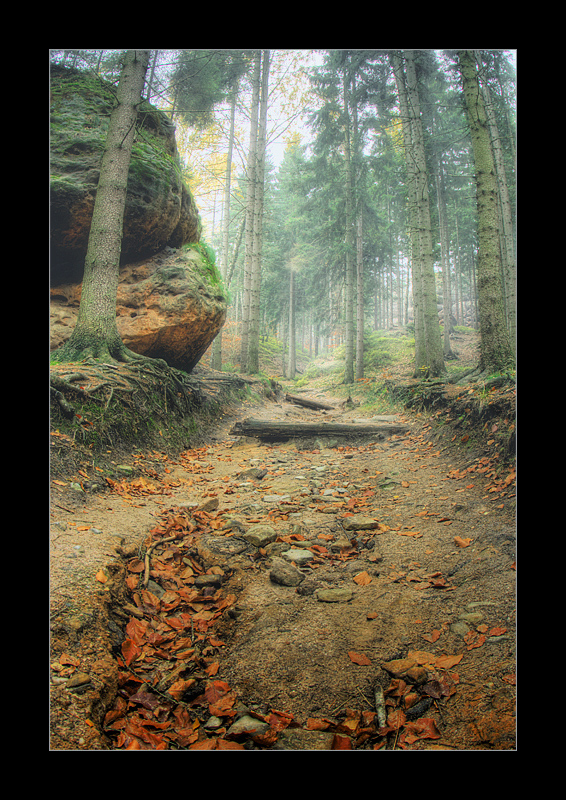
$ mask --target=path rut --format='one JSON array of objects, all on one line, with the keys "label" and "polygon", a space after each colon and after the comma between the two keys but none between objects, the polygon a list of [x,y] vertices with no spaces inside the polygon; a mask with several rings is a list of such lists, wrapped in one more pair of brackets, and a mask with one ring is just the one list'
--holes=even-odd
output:
[{"label": "path rut", "polygon": [[[96,564],[81,557],[79,548],[96,545],[95,561],[103,562],[119,539],[123,548],[138,542],[164,513],[188,512],[207,502],[206,530],[193,536],[194,552],[205,574],[223,574],[221,595],[231,597],[231,604],[216,621],[206,654],[207,679],[229,688],[234,703],[224,715],[195,696],[189,716],[200,722],[184,744],[194,749],[222,749],[230,744],[247,749],[267,747],[284,750],[351,749],[513,749],[515,745],[515,547],[514,476],[496,482],[488,459],[475,458],[469,463],[418,416],[392,415],[390,422],[410,425],[407,434],[335,445],[325,440],[266,444],[228,435],[235,418],[226,418],[209,445],[174,461],[166,459],[166,472],[143,476],[157,492],[103,495],[66,510],[52,506],[52,587],[55,617],[61,621],[73,590],[68,576],[92,582]],[[352,421],[363,417],[359,410],[342,408],[340,400],[319,393],[314,397],[334,405],[337,411],[310,411],[285,402],[267,404],[253,413],[266,419]],[[276,537],[259,546],[246,540],[246,533],[261,524],[270,526]],[[232,725],[250,716],[268,726],[266,732],[234,732]],[[384,726],[376,708],[376,686],[385,692],[387,721]],[[160,747],[132,735],[121,740],[154,750]],[[61,632],[61,647],[69,643],[68,632]],[[170,737],[167,746],[180,746]]]}]

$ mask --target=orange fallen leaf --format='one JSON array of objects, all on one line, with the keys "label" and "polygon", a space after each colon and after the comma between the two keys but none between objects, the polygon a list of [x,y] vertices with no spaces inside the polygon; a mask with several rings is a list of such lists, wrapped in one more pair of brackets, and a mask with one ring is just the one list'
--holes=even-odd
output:
[{"label": "orange fallen leaf", "polygon": [[353,663],[360,665],[371,666],[372,663],[368,657],[363,654],[360,654],[353,651],[349,651],[348,655]]},{"label": "orange fallen leaf", "polygon": [[463,548],[469,546],[472,541],[472,537],[466,537],[464,538],[459,536],[455,536],[454,539],[454,543],[458,546]]},{"label": "orange fallen leaf", "polygon": [[370,575],[365,571],[363,571],[354,577],[353,581],[360,585],[368,585],[372,579]]},{"label": "orange fallen leaf", "polygon": [[97,573],[95,577],[97,581],[101,582],[102,583],[106,583],[108,579],[108,577],[101,568]]},{"label": "orange fallen leaf", "polygon": [[432,643],[436,642],[439,639],[440,635],[440,631],[436,629],[434,629],[431,634],[424,634],[423,633],[422,638]]},{"label": "orange fallen leaf", "polygon": [[451,655],[439,656],[435,661],[436,666],[441,669],[449,669],[459,663],[463,657],[463,653],[459,655]]},{"label": "orange fallen leaf", "polygon": [[348,736],[337,734],[335,734],[333,740],[331,750],[352,750],[352,744],[350,739]]},{"label": "orange fallen leaf", "polygon": [[507,628],[503,627],[494,627],[489,631],[489,635],[492,636],[498,636],[502,635],[507,632]]}]

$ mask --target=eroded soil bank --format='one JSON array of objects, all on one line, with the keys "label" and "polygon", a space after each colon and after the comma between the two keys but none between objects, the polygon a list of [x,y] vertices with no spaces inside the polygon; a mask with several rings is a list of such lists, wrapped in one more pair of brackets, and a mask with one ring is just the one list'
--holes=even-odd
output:
[{"label": "eroded soil bank", "polygon": [[[51,749],[222,749],[269,750],[392,749],[505,750],[515,748],[515,476],[512,461],[505,462],[488,448],[462,447],[461,421],[413,413],[392,414],[389,422],[407,424],[407,434],[337,443],[324,438],[269,443],[229,434],[235,421],[251,416],[265,419],[352,422],[365,416],[327,392],[308,395],[333,405],[333,411],[314,411],[280,400],[234,409],[211,430],[208,443],[174,458],[154,450],[127,458],[100,492],[77,491],[60,475],[54,480],[51,507]],[[87,469],[76,480],[89,482],[94,475]]]}]

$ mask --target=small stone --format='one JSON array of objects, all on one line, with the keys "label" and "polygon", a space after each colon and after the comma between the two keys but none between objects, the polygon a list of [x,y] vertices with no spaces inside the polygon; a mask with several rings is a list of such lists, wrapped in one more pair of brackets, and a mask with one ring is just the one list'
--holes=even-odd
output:
[{"label": "small stone", "polygon": [[310,560],[314,559],[314,555],[309,549],[290,548],[289,550],[285,551],[284,556],[291,561],[298,563],[303,563]]},{"label": "small stone", "polygon": [[257,547],[264,547],[268,544],[274,542],[277,537],[277,533],[271,526],[262,524],[257,524],[250,527],[250,529],[241,537],[249,543]]},{"label": "small stone", "polygon": [[220,718],[215,716],[211,716],[207,721],[203,727],[207,730],[216,730],[222,726],[224,722]]},{"label": "small stone", "polygon": [[349,531],[370,530],[378,527],[379,522],[371,518],[360,515],[355,515],[357,516],[345,518],[342,522],[345,530]]},{"label": "small stone", "polygon": [[221,586],[223,579],[223,575],[213,574],[207,574],[198,576],[194,580],[194,586],[198,588],[215,587]]},{"label": "small stone", "polygon": [[274,495],[264,495],[262,498],[263,502],[268,503],[277,503],[291,500],[290,494],[282,495],[272,494]]},{"label": "small stone", "polygon": [[210,513],[212,511],[218,509],[219,505],[219,498],[211,498],[198,506],[196,511],[202,511]]},{"label": "small stone", "polygon": [[316,592],[317,599],[321,602],[326,602],[330,603],[337,602],[347,602],[351,600],[353,596],[352,590],[345,588],[330,588],[328,589],[321,589]]},{"label": "small stone", "polygon": [[133,474],[134,470],[134,468],[128,465],[117,465],[115,470],[123,474],[129,475]]},{"label": "small stone", "polygon": [[245,470],[239,474],[239,477],[247,477],[252,478],[258,480],[262,480],[267,473],[267,469],[260,469],[256,467],[252,467],[246,470]]},{"label": "small stone", "polygon": [[66,684],[67,688],[76,688],[90,683],[90,677],[87,673],[77,672],[69,678]]},{"label": "small stone", "polygon": [[471,612],[469,613],[463,612],[459,614],[459,620],[463,621],[471,625],[475,625],[479,623],[483,620],[484,616],[481,612]]},{"label": "small stone", "polygon": [[295,567],[287,563],[281,559],[275,559],[270,573],[270,580],[274,583],[285,586],[297,586],[303,581],[304,577]]},{"label": "small stone", "polygon": [[241,736],[247,734],[252,734],[256,735],[265,733],[270,728],[269,724],[247,715],[245,715],[236,720],[230,727],[227,732],[227,737],[236,736]]}]

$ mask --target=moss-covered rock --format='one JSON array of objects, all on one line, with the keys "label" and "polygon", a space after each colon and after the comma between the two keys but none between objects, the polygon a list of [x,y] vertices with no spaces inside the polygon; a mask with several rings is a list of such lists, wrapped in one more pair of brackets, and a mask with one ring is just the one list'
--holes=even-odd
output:
[{"label": "moss-covered rock", "polygon": [[[106,135],[111,112],[115,104],[115,86],[90,73],[55,65],[51,73],[51,265],[52,284],[81,280]],[[192,195],[183,182],[175,138],[175,127],[165,114],[145,101],[140,109],[130,165],[122,247],[122,264],[155,255],[166,246],[179,247],[188,242],[198,242],[200,237],[200,220]]]},{"label": "moss-covered rock", "polygon": [[[199,361],[224,323],[227,311],[227,302],[218,271],[206,248],[197,243],[178,249],[167,248],[152,258],[126,265],[121,268],[117,297],[117,327],[121,338],[127,348],[141,355],[165,360],[170,366],[190,372]],[[80,300],[80,283],[67,283],[52,288],[51,316],[51,350],[56,349],[68,339],[76,322]]]}]

